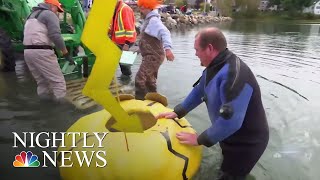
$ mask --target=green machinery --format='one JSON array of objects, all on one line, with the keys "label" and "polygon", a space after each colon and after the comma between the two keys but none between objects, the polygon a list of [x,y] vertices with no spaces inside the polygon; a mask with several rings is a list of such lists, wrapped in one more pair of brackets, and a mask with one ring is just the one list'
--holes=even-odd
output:
[{"label": "green machinery", "polygon": [[[28,17],[31,12],[32,7],[37,6],[37,4],[42,2],[45,0],[0,0],[0,70],[5,71],[14,71],[15,67],[15,58],[14,56],[15,52],[23,52],[23,47],[22,43],[23,39],[23,30],[26,18]],[[83,76],[88,76],[94,63],[95,57],[81,42],[81,36],[86,19],[79,0],[60,0],[60,2],[63,6],[65,12],[59,16],[61,22],[60,23],[62,34],[69,52],[73,54],[73,59],[77,62],[77,66],[73,71],[64,73],[65,77],[68,79],[74,79]],[[66,61],[65,61],[60,52],[56,51],[56,52],[60,66],[62,69]]]}]

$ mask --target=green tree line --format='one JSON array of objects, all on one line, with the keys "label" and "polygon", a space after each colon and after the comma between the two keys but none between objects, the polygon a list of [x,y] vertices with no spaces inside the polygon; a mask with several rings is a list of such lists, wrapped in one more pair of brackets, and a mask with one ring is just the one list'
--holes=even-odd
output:
[{"label": "green tree line", "polygon": [[[241,13],[242,14],[246,17],[254,17],[258,15],[260,11],[258,9],[260,5],[261,1],[262,0],[211,0],[213,6],[218,10],[220,15],[225,16],[232,16],[236,11]],[[305,7],[309,7],[313,4],[317,2],[319,0],[269,0],[269,4],[268,7],[270,7],[276,5],[278,6],[278,10],[280,9],[284,10],[284,12],[280,12],[278,13],[285,14],[286,14],[290,16],[293,15],[298,15],[302,13],[302,11]],[[166,3],[173,3],[178,7],[188,4],[188,0],[165,0]],[[204,0],[196,0],[195,3],[194,8],[201,8],[203,11],[204,1]]]},{"label": "green tree line", "polygon": [[304,7],[308,7],[312,5],[312,4],[317,1],[313,0],[270,0],[270,5],[276,5],[283,8],[286,11],[295,11],[300,12],[302,11]]}]

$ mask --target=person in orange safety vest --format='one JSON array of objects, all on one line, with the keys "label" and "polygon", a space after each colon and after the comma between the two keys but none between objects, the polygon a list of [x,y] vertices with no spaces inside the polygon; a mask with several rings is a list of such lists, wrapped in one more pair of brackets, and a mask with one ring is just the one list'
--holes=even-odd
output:
[{"label": "person in orange safety vest", "polygon": [[[109,32],[109,36],[110,36],[113,42],[115,42],[122,51],[128,51],[131,46],[135,43],[137,35],[135,27],[135,18],[133,10],[126,4],[121,0],[118,0]],[[123,75],[128,76],[132,74],[130,65],[120,64],[121,71]]]}]

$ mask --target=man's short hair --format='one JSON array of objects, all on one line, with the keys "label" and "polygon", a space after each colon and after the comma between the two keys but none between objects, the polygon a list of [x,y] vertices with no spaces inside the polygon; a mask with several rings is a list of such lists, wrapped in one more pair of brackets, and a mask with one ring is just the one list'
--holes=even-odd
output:
[{"label": "man's short hair", "polygon": [[216,50],[221,51],[225,50],[227,48],[227,44],[226,39],[224,35],[219,29],[215,28],[207,28],[202,30],[197,33],[196,37],[199,37],[200,43],[200,47],[202,48],[206,48],[210,43]]}]

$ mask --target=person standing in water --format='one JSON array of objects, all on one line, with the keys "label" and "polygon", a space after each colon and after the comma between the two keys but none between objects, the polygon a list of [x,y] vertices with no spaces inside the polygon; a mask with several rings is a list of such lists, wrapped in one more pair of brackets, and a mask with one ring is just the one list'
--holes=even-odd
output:
[{"label": "person standing in water", "polygon": [[159,0],[138,0],[137,4],[141,13],[144,18],[144,22],[141,26],[140,33],[141,38],[139,42],[139,47],[142,57],[142,62],[136,76],[135,81],[135,95],[136,99],[144,100],[145,95],[149,92],[157,92],[157,87],[156,82],[160,66],[164,60],[165,56],[169,61],[174,61],[174,56],[171,50],[172,48],[172,43],[170,31],[164,26],[161,20],[157,9],[156,9],[159,5]]}]

